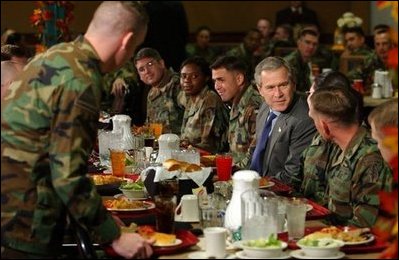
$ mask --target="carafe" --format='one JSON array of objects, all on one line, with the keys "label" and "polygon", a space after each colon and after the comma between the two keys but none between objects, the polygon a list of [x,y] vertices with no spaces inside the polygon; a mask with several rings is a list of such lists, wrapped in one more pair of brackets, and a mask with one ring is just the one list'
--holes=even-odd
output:
[{"label": "carafe", "polygon": [[131,123],[131,119],[130,116],[126,115],[116,115],[112,117],[113,123],[113,128],[112,132],[115,134],[121,134],[122,137],[120,141],[120,148],[128,150],[135,149],[135,141],[130,128]]},{"label": "carafe", "polygon": [[233,192],[231,200],[228,205],[226,210],[225,221],[224,226],[232,232],[234,241],[241,240],[241,234],[240,230],[242,225],[242,217],[241,196],[246,190],[251,190],[256,192],[259,188],[259,181],[260,177],[256,171],[248,170],[236,171],[232,178],[233,180]]}]

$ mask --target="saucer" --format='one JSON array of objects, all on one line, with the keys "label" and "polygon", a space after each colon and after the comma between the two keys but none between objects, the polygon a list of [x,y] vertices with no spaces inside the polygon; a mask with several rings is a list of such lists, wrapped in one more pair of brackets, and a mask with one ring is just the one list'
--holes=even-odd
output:
[{"label": "saucer", "polygon": [[239,251],[234,254],[240,259],[286,259],[291,258],[291,255],[286,252],[282,252],[282,253],[279,257],[265,258],[258,258],[247,256],[244,251]]},{"label": "saucer", "polygon": [[[305,255],[303,250],[300,249],[300,250],[291,251],[290,255],[295,258],[302,259],[319,259],[322,257],[317,257],[309,256]],[[339,259],[344,257],[345,255],[346,254],[342,252],[338,252],[338,254],[334,256],[324,257],[321,258],[323,259]]]},{"label": "saucer", "polygon": [[198,218],[184,219],[180,218],[180,216],[178,215],[176,216],[175,217],[175,221],[178,222],[199,222],[199,219]]},{"label": "saucer", "polygon": [[[206,255],[205,251],[197,251],[199,252],[194,252],[189,254],[188,257],[190,259],[208,259],[208,257]],[[218,258],[221,259],[235,259],[235,255],[233,254],[231,255],[225,255],[225,257],[223,258]]]}]

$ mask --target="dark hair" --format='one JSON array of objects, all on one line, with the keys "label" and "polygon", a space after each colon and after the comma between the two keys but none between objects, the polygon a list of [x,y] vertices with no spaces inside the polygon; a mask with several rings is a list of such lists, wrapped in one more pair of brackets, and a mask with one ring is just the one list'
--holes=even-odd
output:
[{"label": "dark hair", "polygon": [[301,31],[299,37],[300,38],[305,37],[307,35],[311,35],[318,38],[319,37],[319,33],[311,29],[305,29]]},{"label": "dark hair", "polygon": [[10,57],[10,60],[12,56],[20,57],[27,57],[25,49],[17,45],[8,44],[4,44],[6,45],[1,46],[1,52],[2,56],[5,55]]},{"label": "dark hair", "polygon": [[143,48],[139,50],[137,54],[135,55],[134,60],[134,64],[136,64],[138,60],[140,60],[144,58],[153,58],[158,61],[162,60],[162,58],[158,51],[156,49],[150,48],[146,47],[148,48]]},{"label": "dark hair", "polygon": [[278,25],[276,28],[276,29],[280,27],[281,28],[283,29],[286,34],[288,34],[288,38],[291,40],[293,37],[293,27],[289,24],[280,24],[282,25]]},{"label": "dark hair", "polygon": [[343,125],[349,126],[355,123],[358,124],[358,97],[350,89],[346,89],[342,87],[328,87],[324,88],[320,88],[311,95],[311,104],[315,111],[329,117],[335,121]]},{"label": "dark hair", "polygon": [[210,32],[211,34],[211,30],[210,27],[209,27],[205,25],[201,26],[200,26],[196,29],[195,34],[196,35],[198,35],[201,31],[205,30]]},{"label": "dark hair", "polygon": [[390,26],[386,24],[378,24],[374,26],[373,29],[374,32],[381,30],[388,31],[390,30]]},{"label": "dark hair", "polygon": [[347,33],[355,33],[359,36],[365,37],[365,35],[363,29],[360,27],[343,27],[342,31],[344,35]]},{"label": "dark hair", "polygon": [[5,44],[20,45],[22,41],[22,35],[19,33],[15,32],[9,35],[8,36],[6,41]]},{"label": "dark hair", "polygon": [[180,67],[180,71],[185,65],[192,64],[193,64],[199,67],[203,75],[204,74],[206,76],[211,78],[211,71],[209,67],[209,64],[203,57],[199,56],[194,56],[189,58],[188,58],[184,61],[183,62]]},{"label": "dark hair", "polygon": [[229,71],[237,71],[243,74],[246,82],[247,80],[248,82],[248,67],[246,63],[241,58],[234,56],[219,56],[215,61],[210,67],[211,69],[215,69],[224,68]]},{"label": "dark hair", "polygon": [[327,72],[322,73],[315,78],[315,82],[314,87],[315,91],[320,89],[323,88],[327,88],[338,87],[343,88],[354,94],[357,98],[357,111],[359,123],[363,121],[364,114],[363,116],[363,105],[364,107],[363,101],[363,97],[359,92],[352,88],[350,81],[343,73],[335,71],[329,71]]}]

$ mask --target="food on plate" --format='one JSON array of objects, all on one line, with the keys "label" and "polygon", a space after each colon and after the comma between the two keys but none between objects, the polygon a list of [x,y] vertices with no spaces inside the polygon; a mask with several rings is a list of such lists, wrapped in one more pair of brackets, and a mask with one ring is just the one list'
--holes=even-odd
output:
[{"label": "food on plate", "polygon": [[137,229],[138,227],[136,223],[132,222],[129,226],[121,226],[121,231],[125,233],[133,233],[137,232]]},{"label": "food on plate", "polygon": [[140,180],[135,182],[130,181],[126,181],[122,182],[119,188],[121,189],[130,190],[142,190],[144,189],[144,185],[143,181]]},{"label": "food on plate", "polygon": [[103,175],[98,174],[94,175],[91,175],[91,177],[93,180],[95,185],[99,185],[114,184],[119,183],[123,180],[121,178],[111,175]]},{"label": "food on plate", "polygon": [[359,232],[354,231],[346,232],[343,230],[339,228],[334,226],[330,226],[310,234],[304,237],[304,239],[309,239],[314,240],[324,238],[329,238],[341,240],[345,242],[359,242],[364,241],[368,238],[367,237],[362,235],[362,229],[359,229]]},{"label": "food on plate", "polygon": [[155,245],[160,246],[166,246],[174,244],[176,241],[176,235],[172,234],[168,234],[159,232],[156,232],[154,228],[150,226],[146,225],[142,226],[139,226],[137,230],[138,233],[145,238],[152,239],[156,240],[155,241]]},{"label": "food on plate", "polygon": [[215,161],[216,155],[205,155],[200,157],[200,161],[201,165],[203,165],[205,167],[214,167],[215,165]]},{"label": "food on plate", "polygon": [[144,208],[146,207],[143,201],[131,200],[129,200],[123,197],[119,197],[121,198],[113,199],[109,199],[104,201],[103,203],[106,208],[111,209],[135,209]]},{"label": "food on plate", "polygon": [[167,169],[169,171],[175,171],[179,170],[185,172],[189,172],[200,171],[202,170],[201,166],[194,164],[190,164],[186,162],[180,161],[173,159],[168,159],[163,163],[163,167]]},{"label": "food on plate", "polygon": [[263,177],[259,179],[259,186],[262,187],[267,186],[269,182],[265,177]]},{"label": "food on plate", "polygon": [[262,248],[278,248],[282,247],[282,243],[281,241],[277,239],[277,237],[272,234],[271,234],[268,239],[262,238],[257,239],[253,240],[249,240],[242,244],[245,245],[243,246]]},{"label": "food on plate", "polygon": [[303,238],[305,239],[302,239],[298,242],[300,245],[312,247],[333,247],[342,246],[341,244],[336,241],[340,241],[339,240],[329,239],[309,239]]}]

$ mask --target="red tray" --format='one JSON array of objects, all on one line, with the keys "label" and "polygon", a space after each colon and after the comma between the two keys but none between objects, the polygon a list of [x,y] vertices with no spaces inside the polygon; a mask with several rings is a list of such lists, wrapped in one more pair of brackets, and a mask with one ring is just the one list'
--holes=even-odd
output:
[{"label": "red tray", "polygon": [[[366,244],[356,245],[347,245],[341,248],[340,251],[342,251],[348,254],[352,254],[371,253],[380,252],[386,248],[389,244],[386,242],[381,240],[378,236],[374,235],[375,239],[372,241]],[[279,239],[284,241],[288,243],[288,248],[294,250],[299,249],[299,248],[296,243],[297,242],[291,241],[287,242],[288,240],[288,234],[289,233],[285,232],[283,233],[279,233],[278,236]],[[306,228],[305,229],[305,235],[312,233],[321,229],[325,227],[308,227]]]},{"label": "red tray", "polygon": [[281,182],[281,181],[274,178],[266,178],[270,181],[274,182],[275,184],[275,185],[269,188],[269,190],[276,193],[277,194],[282,195],[286,195],[290,194],[293,190],[293,188]]},{"label": "red tray", "polygon": [[[167,255],[172,254],[183,251],[184,250],[192,246],[196,245],[199,241],[199,239],[193,234],[190,231],[186,230],[177,230],[176,233],[176,237],[181,240],[182,240],[182,243],[178,245],[170,247],[153,247],[154,253],[154,255]],[[109,257],[119,257],[112,248],[112,247],[108,246],[104,248],[104,250]]]},{"label": "red tray", "polygon": [[312,201],[308,199],[308,204],[312,205],[313,209],[306,214],[306,220],[311,220],[322,219],[330,215],[330,211],[326,208],[317,203]]}]

